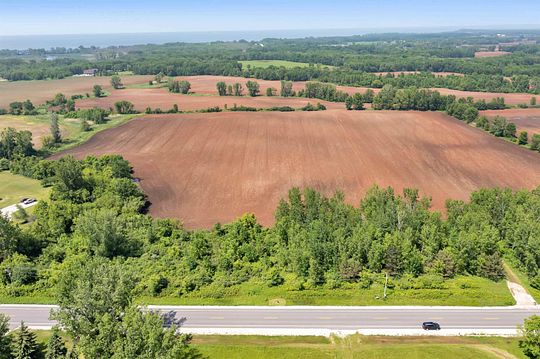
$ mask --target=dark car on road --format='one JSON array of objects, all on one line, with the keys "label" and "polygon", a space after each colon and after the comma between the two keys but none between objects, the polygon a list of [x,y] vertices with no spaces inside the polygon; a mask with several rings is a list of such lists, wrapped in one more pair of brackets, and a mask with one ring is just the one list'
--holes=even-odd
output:
[{"label": "dark car on road", "polygon": [[425,330],[439,330],[441,329],[439,324],[435,322],[426,322],[422,323],[422,328]]}]

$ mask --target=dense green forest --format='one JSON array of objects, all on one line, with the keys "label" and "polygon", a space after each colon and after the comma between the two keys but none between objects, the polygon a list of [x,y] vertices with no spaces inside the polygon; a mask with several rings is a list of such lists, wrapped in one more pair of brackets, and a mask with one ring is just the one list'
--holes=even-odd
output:
[{"label": "dense green forest", "polygon": [[357,205],[349,205],[338,191],[329,198],[310,189],[292,188],[275,210],[275,225],[268,228],[261,226],[253,215],[246,215],[229,224],[216,224],[212,229],[188,231],[177,220],[152,218],[145,214],[146,198],[132,178],[130,164],[118,156],[89,157],[81,161],[68,157],[53,162],[33,156],[28,146],[14,147],[5,161],[12,172],[39,179],[52,187],[50,199],[39,203],[29,223],[22,227],[0,218],[0,293],[10,296],[47,295],[67,273],[78,270],[82,264],[97,258],[121,265],[132,276],[136,295],[149,296],[180,296],[211,288],[214,293],[254,279],[268,286],[284,286],[298,290],[317,287],[338,288],[344,283],[357,283],[359,289],[371,287],[373,273],[385,272],[396,278],[407,277],[412,286],[431,289],[445,279],[460,275],[478,276],[497,281],[503,277],[502,258],[508,258],[526,272],[534,285],[540,286],[540,189],[514,192],[508,189],[484,189],[472,194],[470,203],[448,200],[447,217],[430,210],[430,199],[419,197],[417,190],[407,189],[399,195],[390,188],[373,187]]},{"label": "dense green forest", "polygon": [[[379,88],[387,84],[401,88],[413,86],[420,87],[444,87],[461,90],[500,92],[525,92],[538,93],[540,86],[540,34],[535,32],[521,33],[509,33],[503,40],[494,33],[457,32],[436,34],[387,34],[288,40],[284,39],[265,39],[258,42],[237,41],[196,44],[179,43],[160,45],[145,45],[125,47],[34,50],[23,52],[4,50],[0,52],[0,77],[11,81],[56,78],[62,78],[82,73],[86,68],[97,68],[102,75],[113,74],[122,71],[132,71],[137,74],[153,74],[162,73],[168,76],[195,75],[225,75],[250,77],[271,80],[290,80],[297,81],[316,80],[338,84]],[[278,67],[258,68],[242,67],[240,60],[285,60],[313,64],[313,66],[292,68]],[[479,50],[492,50],[503,42],[502,50],[509,51],[511,55],[489,58],[475,58],[474,53]],[[422,73],[400,76],[378,76],[372,72],[418,71]],[[459,75],[447,76],[435,76],[430,72],[454,72]],[[90,60],[77,54],[92,55],[94,59]],[[53,60],[45,60],[46,55],[55,55]],[[317,64],[328,65],[333,68],[317,66]]]}]

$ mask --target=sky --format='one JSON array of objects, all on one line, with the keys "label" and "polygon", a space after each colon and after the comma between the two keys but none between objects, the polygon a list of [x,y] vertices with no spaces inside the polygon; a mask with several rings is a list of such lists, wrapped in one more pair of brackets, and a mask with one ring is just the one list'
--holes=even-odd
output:
[{"label": "sky", "polygon": [[121,0],[0,0],[0,36],[49,34],[172,32],[226,31],[309,29],[368,29],[441,28],[445,27],[456,28],[470,27],[481,28],[504,26],[508,28],[524,25],[540,27],[540,0],[328,0],[253,0],[249,1],[231,0],[155,0],[151,1]]}]

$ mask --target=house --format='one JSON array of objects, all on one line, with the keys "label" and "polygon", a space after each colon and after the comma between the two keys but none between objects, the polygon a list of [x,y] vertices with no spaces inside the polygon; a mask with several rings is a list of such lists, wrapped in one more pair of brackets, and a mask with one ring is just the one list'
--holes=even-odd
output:
[{"label": "house", "polygon": [[83,71],[83,76],[96,76],[97,72],[98,74],[98,69],[92,68],[94,69],[87,69]]}]

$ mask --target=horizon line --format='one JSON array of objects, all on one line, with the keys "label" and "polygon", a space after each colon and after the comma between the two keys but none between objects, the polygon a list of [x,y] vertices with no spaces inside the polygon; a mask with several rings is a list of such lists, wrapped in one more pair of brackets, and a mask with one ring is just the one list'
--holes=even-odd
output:
[{"label": "horizon line", "polygon": [[352,27],[304,28],[288,28],[264,29],[254,30],[250,29],[224,30],[199,30],[191,31],[187,30],[169,31],[145,31],[123,32],[99,32],[77,33],[54,33],[42,34],[44,33],[0,35],[0,38],[34,36],[40,37],[51,36],[71,36],[112,35],[126,35],[149,34],[168,34],[183,33],[188,34],[207,33],[236,33],[240,32],[249,33],[255,33],[275,31],[282,32],[295,31],[373,31],[377,33],[394,32],[410,32],[413,30],[429,30],[433,33],[439,33],[460,31],[473,30],[479,31],[484,30],[488,31],[501,30],[509,30],[513,31],[526,30],[540,30],[540,24],[509,24],[501,25],[483,25],[453,26],[449,25],[439,26],[431,26],[377,27],[370,27],[360,28]]}]

